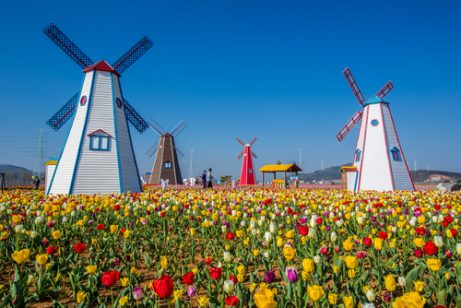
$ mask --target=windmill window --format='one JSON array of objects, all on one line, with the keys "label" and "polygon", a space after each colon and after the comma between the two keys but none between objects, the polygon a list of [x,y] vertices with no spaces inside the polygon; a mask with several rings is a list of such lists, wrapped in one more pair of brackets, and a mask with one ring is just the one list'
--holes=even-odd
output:
[{"label": "windmill window", "polygon": [[372,121],[371,119],[371,125],[375,127],[379,125],[379,121],[377,119],[373,119]]},{"label": "windmill window", "polygon": [[171,169],[172,167],[172,163],[169,161],[168,161],[164,163],[164,168],[167,169]]},{"label": "windmill window", "polygon": [[397,148],[395,146],[391,151],[392,157],[394,161],[402,161],[401,151]]},{"label": "windmill window", "polygon": [[116,104],[118,108],[121,108],[122,106],[122,102],[120,98],[116,98]]},{"label": "windmill window", "polygon": [[111,136],[103,131],[99,130],[89,135],[90,139],[89,146],[90,150],[95,151],[109,151],[110,149],[110,140]]},{"label": "windmill window", "polygon": [[361,157],[361,150],[357,149],[355,153],[355,161],[358,162],[360,161]]},{"label": "windmill window", "polygon": [[87,96],[82,96],[80,100],[80,105],[83,106],[86,104],[87,100]]}]

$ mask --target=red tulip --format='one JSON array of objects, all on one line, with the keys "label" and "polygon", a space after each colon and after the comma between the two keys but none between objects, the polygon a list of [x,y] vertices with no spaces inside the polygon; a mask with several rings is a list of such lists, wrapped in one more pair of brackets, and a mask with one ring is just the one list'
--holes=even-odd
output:
[{"label": "red tulip", "polygon": [[320,253],[323,255],[327,255],[328,253],[328,247],[324,246],[320,248]]},{"label": "red tulip", "polygon": [[431,256],[436,254],[438,253],[438,249],[436,245],[431,241],[427,241],[423,248],[425,253]]},{"label": "red tulip", "polygon": [[106,286],[106,287],[110,287],[115,285],[119,279],[120,275],[120,272],[118,271],[110,271],[106,272],[103,272],[101,279],[102,284]]},{"label": "red tulip", "polygon": [[370,247],[372,246],[372,242],[371,238],[366,237],[366,238],[363,239],[363,242],[366,247]]},{"label": "red tulip", "polygon": [[211,258],[210,257],[206,257],[204,261],[206,265],[212,264],[211,263]]},{"label": "red tulip", "polygon": [[98,224],[96,227],[97,230],[104,230],[105,226],[104,224]]},{"label": "red tulip", "polygon": [[321,217],[317,217],[319,218],[316,218],[316,222],[318,225],[322,224],[323,220]]},{"label": "red tulip", "polygon": [[230,231],[229,231],[226,236],[227,239],[229,240],[233,240],[235,236],[234,237],[234,233],[233,233]]},{"label": "red tulip", "polygon": [[423,236],[425,233],[425,228],[423,227],[417,227],[415,230],[416,232],[419,236]]},{"label": "red tulip", "polygon": [[378,234],[379,238],[381,238],[383,240],[387,239],[388,235],[387,237],[387,232],[383,231],[380,231]]},{"label": "red tulip", "polygon": [[73,249],[76,252],[80,254],[84,252],[86,249],[87,248],[85,244],[83,243],[76,243],[78,244],[74,244]]},{"label": "red tulip", "polygon": [[115,206],[113,207],[115,211],[119,211],[120,209],[120,205],[119,204],[115,204],[117,205],[113,205]]},{"label": "red tulip", "polygon": [[306,236],[307,236],[309,231],[309,227],[307,226],[299,226],[298,229],[298,231],[301,235]]},{"label": "red tulip", "polygon": [[229,296],[225,298],[225,304],[229,306],[237,306],[239,304],[239,300],[238,297],[231,295],[233,296]]},{"label": "red tulip", "polygon": [[57,247],[53,246],[48,246],[45,250],[47,254],[52,255],[54,255],[58,251]]},{"label": "red tulip", "polygon": [[218,268],[210,267],[209,272],[210,270],[210,277],[215,280],[217,280],[221,277],[222,273],[222,268]]},{"label": "red tulip", "polygon": [[194,282],[194,280],[195,276],[193,272],[188,272],[186,273],[182,276],[182,280],[184,284],[189,285],[193,284]]},{"label": "red tulip", "polygon": [[163,275],[158,279],[153,281],[151,288],[155,293],[158,297],[162,298],[162,299],[170,297],[173,293],[173,279],[168,275]]},{"label": "red tulip", "polygon": [[455,237],[458,235],[458,231],[455,229],[450,229],[452,236]]},{"label": "red tulip", "polygon": [[414,252],[414,256],[418,258],[421,258],[423,253],[423,251],[419,249],[416,249]]},{"label": "red tulip", "polygon": [[232,281],[234,285],[238,283],[238,279],[234,275],[230,274],[229,276],[229,280],[230,280]]}]

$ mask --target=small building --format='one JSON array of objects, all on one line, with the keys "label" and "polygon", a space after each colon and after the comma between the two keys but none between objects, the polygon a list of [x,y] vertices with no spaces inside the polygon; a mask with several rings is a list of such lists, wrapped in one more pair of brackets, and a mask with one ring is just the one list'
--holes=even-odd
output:
[{"label": "small building", "polygon": [[[303,171],[300,167],[293,163],[294,164],[284,164],[278,163],[280,164],[271,164],[265,165],[258,170],[262,173],[262,177],[263,187],[265,183],[265,174],[268,173],[272,173],[273,175],[273,182],[272,180],[273,185],[274,185],[279,188],[283,187],[287,187],[287,173],[293,173],[297,176],[299,171]],[[283,173],[283,177],[281,179],[277,179],[277,173],[280,173],[278,172]],[[296,179],[296,187],[298,183]]]},{"label": "small building", "polygon": [[45,167],[45,192],[48,191],[49,186],[55,170],[56,169],[57,161],[58,160],[49,160],[43,164]]},{"label": "small building", "polygon": [[357,177],[358,175],[356,166],[343,166],[340,168],[341,176],[341,189],[353,191],[356,191]]}]

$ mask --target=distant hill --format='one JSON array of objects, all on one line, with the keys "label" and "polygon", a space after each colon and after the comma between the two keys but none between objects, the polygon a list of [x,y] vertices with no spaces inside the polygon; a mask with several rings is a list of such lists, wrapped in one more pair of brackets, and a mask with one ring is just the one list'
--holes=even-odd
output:
[{"label": "distant hill", "polygon": [[[334,166],[327,168],[323,170],[319,170],[309,173],[303,173],[299,174],[299,179],[306,182],[319,181],[329,181],[340,180],[340,167],[346,165],[351,165],[351,163],[347,163],[340,166]],[[452,178],[456,180],[461,180],[461,173],[455,172],[444,171],[428,170],[419,170],[415,171],[411,171],[412,177],[414,182],[423,182],[429,179],[430,175],[438,175],[447,176]]]},{"label": "distant hill", "polygon": [[12,165],[8,165],[4,164],[6,165],[0,165],[0,173],[5,173],[5,185],[8,186],[17,186],[30,185],[31,183],[31,178],[33,174],[34,173],[30,170],[22,167]]}]

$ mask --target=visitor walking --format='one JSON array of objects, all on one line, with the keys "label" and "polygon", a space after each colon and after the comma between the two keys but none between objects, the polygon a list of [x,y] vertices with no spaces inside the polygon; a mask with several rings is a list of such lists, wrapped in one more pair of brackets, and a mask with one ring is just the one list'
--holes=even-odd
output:
[{"label": "visitor walking", "polygon": [[207,187],[207,172],[208,171],[204,170],[201,177],[202,185],[203,189],[206,189]]},{"label": "visitor walking", "polygon": [[212,173],[211,175],[212,170],[213,169],[209,168],[207,173],[206,174],[206,179],[207,187],[209,188],[213,188],[212,182],[213,178]]}]

